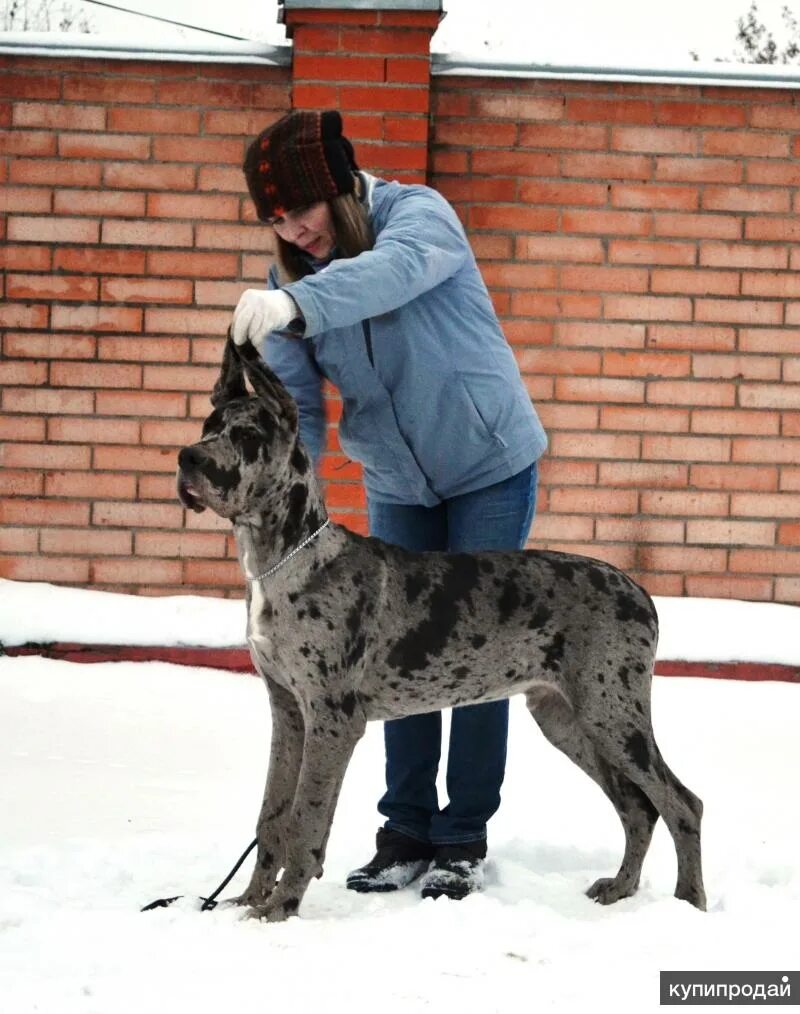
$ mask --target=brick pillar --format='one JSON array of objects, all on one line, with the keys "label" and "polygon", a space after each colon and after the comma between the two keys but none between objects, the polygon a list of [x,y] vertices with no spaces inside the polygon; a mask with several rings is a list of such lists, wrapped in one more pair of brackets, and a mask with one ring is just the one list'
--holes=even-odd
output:
[{"label": "brick pillar", "polygon": [[383,176],[407,182],[425,182],[428,166],[430,79],[430,41],[441,17],[441,0],[384,0],[391,9],[361,9],[347,0],[342,0],[335,9],[324,6],[327,0],[284,0],[284,20],[294,44],[292,106],[298,109],[338,108],[344,118],[346,134],[354,143],[360,167]]}]

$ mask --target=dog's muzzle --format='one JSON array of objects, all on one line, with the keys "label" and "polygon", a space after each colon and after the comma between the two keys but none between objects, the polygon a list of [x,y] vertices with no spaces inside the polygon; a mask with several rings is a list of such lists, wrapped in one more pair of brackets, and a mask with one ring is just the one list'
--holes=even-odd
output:
[{"label": "dog's muzzle", "polygon": [[202,502],[197,487],[196,478],[203,453],[195,447],[185,447],[178,453],[177,492],[180,502],[186,507],[198,513],[205,511],[205,506]]}]

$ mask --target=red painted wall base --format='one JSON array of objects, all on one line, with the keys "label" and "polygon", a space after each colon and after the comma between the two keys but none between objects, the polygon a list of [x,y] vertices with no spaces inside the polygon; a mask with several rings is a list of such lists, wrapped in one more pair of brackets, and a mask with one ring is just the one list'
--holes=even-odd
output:
[{"label": "red painted wall base", "polygon": [[[247,648],[220,648],[169,646],[92,645],[64,643],[48,644],[32,644],[1,649],[8,656],[38,655],[43,657],[83,663],[134,661],[162,661],[183,665],[214,668],[249,673],[254,671]],[[655,673],[662,676],[681,676],[752,681],[778,681],[800,683],[800,666],[750,662],[694,662],[661,660],[656,663]]]}]

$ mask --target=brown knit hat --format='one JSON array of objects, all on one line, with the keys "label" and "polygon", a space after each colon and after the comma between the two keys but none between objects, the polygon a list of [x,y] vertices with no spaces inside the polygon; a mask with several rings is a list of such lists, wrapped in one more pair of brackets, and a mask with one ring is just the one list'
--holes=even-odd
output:
[{"label": "brown knit hat", "polygon": [[248,147],[243,168],[248,187],[260,220],[265,221],[291,210],[353,191],[355,186],[353,171],[357,170],[352,144],[342,135],[342,120],[338,111],[293,111],[262,132]]}]

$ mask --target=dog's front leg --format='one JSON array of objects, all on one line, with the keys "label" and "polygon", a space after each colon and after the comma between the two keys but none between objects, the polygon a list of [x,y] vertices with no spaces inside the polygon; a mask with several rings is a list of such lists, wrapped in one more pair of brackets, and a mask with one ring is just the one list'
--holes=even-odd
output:
[{"label": "dog's front leg", "polygon": [[317,716],[307,723],[303,757],[294,804],[287,833],[284,873],[274,891],[264,904],[254,904],[250,915],[270,921],[280,921],[296,914],[311,879],[322,875],[325,851],[336,804],[349,760],[354,748],[364,731],[366,722],[356,716],[344,722],[320,721]]},{"label": "dog's front leg", "polygon": [[265,680],[270,698],[272,718],[271,744],[267,778],[263,800],[257,824],[257,856],[255,868],[249,886],[235,903],[257,907],[262,906],[274,890],[277,876],[285,861],[286,833],[292,811],[303,754],[304,724],[302,714],[292,694],[266,675]]}]

